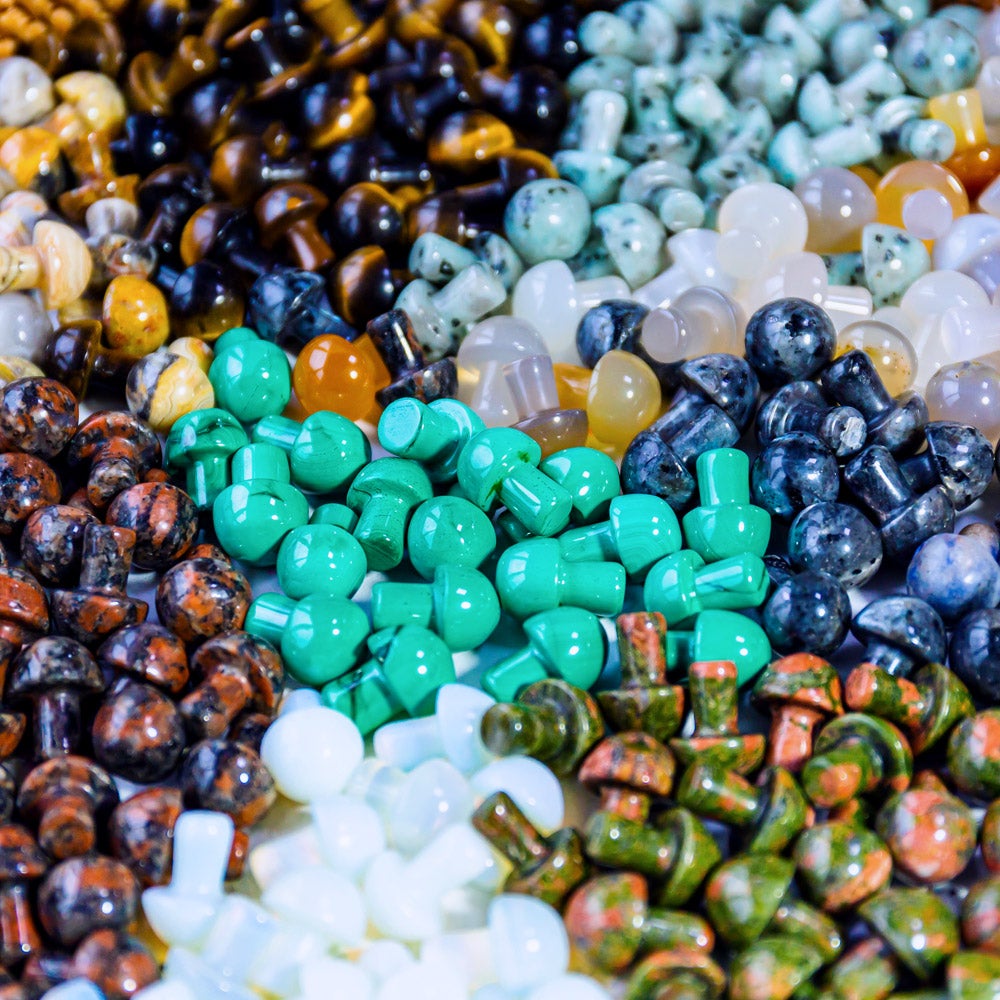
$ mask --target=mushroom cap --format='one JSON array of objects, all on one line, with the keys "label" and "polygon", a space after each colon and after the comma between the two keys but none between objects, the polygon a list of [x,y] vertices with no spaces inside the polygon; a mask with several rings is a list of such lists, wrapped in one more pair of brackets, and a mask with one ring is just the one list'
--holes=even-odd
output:
[{"label": "mushroom cap", "polygon": [[136,917],[139,901],[138,885],[128,868],[120,862],[95,854],[66,859],[57,864],[48,872],[39,889],[38,910],[41,923],[47,934],[63,947],[71,947],[89,933],[102,927],[125,927]]},{"label": "mushroom cap", "polygon": [[179,638],[163,626],[146,622],[122,628],[110,636],[96,651],[96,660],[102,668],[138,676],[152,684],[163,688],[177,695],[187,684],[189,677],[187,654],[184,644]]},{"label": "mushroom cap", "polygon": [[585,758],[578,773],[578,780],[592,790],[599,790],[603,786],[611,785],[631,789],[659,798],[667,798],[672,788],[676,764],[674,757],[668,748],[644,732],[635,731],[615,734],[600,741]]},{"label": "mushroom cap", "polygon": [[211,638],[200,646],[191,659],[191,665],[194,675],[200,682],[217,670],[239,671],[246,676],[254,691],[254,703],[256,707],[272,712],[276,709],[284,684],[284,671],[281,658],[276,649],[266,640],[242,631],[234,631]]},{"label": "mushroom cap", "polygon": [[669,996],[672,981],[676,978],[685,985],[695,979],[697,986],[691,996],[697,996],[702,1000],[718,1000],[723,996],[727,981],[726,975],[717,962],[704,952],[692,947],[677,945],[672,948],[659,950],[645,957],[634,969],[629,979],[625,1000],[644,1000],[662,995]]},{"label": "mushroom cap", "polygon": [[888,883],[892,873],[893,862],[891,853],[879,836],[864,825],[855,822],[827,821],[813,826],[801,834],[795,842],[793,854],[799,877],[810,899],[827,912],[837,912],[853,907]]},{"label": "mushroom cap", "polygon": [[26,568],[43,583],[58,586],[69,586],[74,583],[79,572],[79,565],[84,529],[90,523],[100,523],[94,515],[77,507],[61,504],[53,504],[35,511],[26,521],[21,538],[21,554]]},{"label": "mushroom cap", "polygon": [[33,231],[33,245],[45,262],[43,280],[41,288],[46,309],[57,309],[76,301],[88,287],[93,267],[93,259],[86,243],[73,228],[63,223],[48,219],[43,219],[35,224]]},{"label": "mushroom cap", "polygon": [[61,687],[77,689],[84,692],[100,692],[106,687],[103,675],[92,654],[80,643],[70,638],[49,636],[37,640],[20,651],[14,661],[7,683],[7,695],[13,698],[28,697]]},{"label": "mushroom cap", "polygon": [[109,997],[126,996],[155,982],[159,977],[158,964],[146,946],[122,929],[103,928],[88,934],[76,948],[73,958],[73,973],[94,983]]},{"label": "mushroom cap", "polygon": [[957,918],[945,902],[932,891],[922,888],[891,888],[884,889],[858,906],[858,912],[889,945],[897,958],[921,981],[927,981],[947,957],[957,952],[959,947],[959,932]]},{"label": "mushroom cap", "polygon": [[258,755],[245,745],[219,739],[202,741],[191,747],[182,765],[180,782],[185,803],[189,808],[220,811],[230,815],[237,826],[253,825],[270,808],[276,797],[274,781]]},{"label": "mushroom cap", "polygon": [[777,766],[766,769],[757,781],[766,796],[746,849],[758,852],[767,850],[780,851],[791,841],[806,824],[810,811],[806,798],[792,774],[782,767]]},{"label": "mushroom cap", "polygon": [[923,429],[927,442],[927,449],[942,485],[956,509],[960,510],[970,505],[984,493],[993,477],[993,452],[989,442],[983,434],[974,427],[947,421],[932,421]]},{"label": "mushroom cap", "polygon": [[909,784],[913,769],[913,755],[909,744],[903,733],[890,722],[864,713],[848,713],[829,721],[820,732],[814,744],[813,760],[843,745],[859,744],[874,750],[879,756],[882,767],[882,779],[888,787],[896,791],[904,790]]},{"label": "mushroom cap", "polygon": [[895,595],[874,600],[861,610],[854,619],[851,628],[852,632],[859,641],[884,643],[907,653],[920,663],[943,661],[945,655],[946,645],[944,625],[939,615],[930,605],[916,597],[901,595]]},{"label": "mushroom cap", "polygon": [[795,653],[771,662],[765,669],[753,690],[753,700],[759,704],[793,705],[813,709],[830,714],[843,713],[842,687],[839,675],[828,661],[811,653]]},{"label": "mushroom cap", "polygon": [[911,743],[914,753],[919,753],[937,742],[954,727],[957,722],[974,714],[975,708],[970,694],[965,684],[953,671],[938,663],[932,663],[920,669],[912,679],[923,691],[932,708],[921,729],[912,735]]},{"label": "mushroom cap", "polygon": [[79,466],[91,460],[106,448],[113,438],[123,438],[129,441],[143,471],[159,466],[161,459],[160,443],[155,433],[137,417],[126,411],[98,411],[82,422],[71,440],[66,453],[67,462],[72,466]]},{"label": "mushroom cap", "polygon": [[411,510],[433,496],[433,488],[427,475],[419,464],[411,460],[391,457],[376,460],[370,463],[356,476],[349,489],[346,501],[349,506],[355,509],[361,508],[373,497],[385,495],[403,500]]},{"label": "mushroom cap", "polygon": [[608,971],[624,970],[632,961],[641,943],[642,935],[641,929],[648,902],[648,891],[645,879],[633,872],[620,872],[595,876],[576,888],[569,898],[564,915],[566,929],[571,941],[597,968]]},{"label": "mushroom cap", "polygon": [[28,879],[40,878],[49,868],[49,860],[27,829],[17,824],[7,823],[0,827],[0,881]]},{"label": "mushroom cap", "polygon": [[534,615],[523,622],[523,629],[533,650],[543,661],[551,673],[569,680],[578,687],[588,689],[595,684],[606,662],[608,648],[606,635],[597,616],[582,609],[570,607],[558,607]]},{"label": "mushroom cap", "polygon": [[22,713],[11,711],[0,710],[0,759],[8,757],[16,750],[24,733],[27,719]]},{"label": "mushroom cap", "polygon": [[537,466],[541,458],[541,447],[529,436],[513,428],[490,428],[474,436],[460,454],[457,469],[458,479],[462,490],[479,508],[488,509],[495,500],[504,479],[524,464]]},{"label": "mushroom cap", "polygon": [[723,863],[715,870],[706,883],[704,892],[706,909],[711,922],[717,933],[729,944],[738,947],[747,946],[763,934],[783,901],[792,882],[795,868],[793,861],[771,854],[742,854]]},{"label": "mushroom cap", "polygon": [[99,765],[87,758],[75,755],[67,755],[42,762],[33,768],[25,777],[18,793],[17,804],[19,812],[27,818],[35,819],[61,797],[68,795],[83,797],[90,801],[95,811],[110,811],[119,803],[119,793],[111,776]]},{"label": "mushroom cap", "polygon": [[715,353],[686,361],[679,369],[679,375],[684,388],[719,406],[741,431],[745,431],[754,412],[754,408],[759,394],[759,382],[750,364],[744,359],[729,354]]},{"label": "mushroom cap", "polygon": [[196,410],[182,417],[171,428],[167,437],[164,455],[166,467],[172,471],[179,471],[187,468],[197,462],[210,458],[229,455],[249,443],[248,436],[239,421],[229,412],[216,407]]},{"label": "mushroom cap", "polygon": [[730,965],[729,997],[733,1000],[787,1000],[795,994],[799,987],[810,982],[825,962],[821,953],[808,943],[785,935],[768,935],[749,943],[746,950],[735,956]]},{"label": "mushroom cap", "polygon": [[[25,570],[15,567],[6,567],[0,573],[0,583],[4,590],[4,610],[3,617],[6,622],[13,623],[31,632],[43,634],[48,631],[49,623],[48,603],[45,590],[32,574]],[[13,644],[4,640],[4,646],[0,654],[0,661],[7,666],[14,650]]]},{"label": "mushroom cap", "polygon": [[255,204],[255,212],[265,247],[274,244],[289,227],[299,222],[314,219],[329,206],[329,199],[321,190],[307,183],[296,182],[277,185],[269,189]]}]

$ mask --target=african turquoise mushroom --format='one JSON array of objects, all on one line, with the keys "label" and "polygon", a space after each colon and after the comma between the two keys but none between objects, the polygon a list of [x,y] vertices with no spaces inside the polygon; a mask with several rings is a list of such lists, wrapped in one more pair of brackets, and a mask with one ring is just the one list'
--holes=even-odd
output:
[{"label": "african turquoise mushroom", "polygon": [[368,647],[373,656],[371,660],[354,671],[326,684],[320,692],[323,704],[343,713],[353,720],[364,736],[401,713],[414,716],[430,714],[434,709],[435,696],[442,685],[456,681],[454,664],[450,650],[441,639],[428,629],[415,625],[406,625],[396,630],[386,630],[373,634],[368,641]]},{"label": "african turquoise mushroom", "polygon": [[229,461],[234,453],[249,443],[247,435],[239,421],[227,410],[213,408],[196,410],[183,416],[173,424],[167,437],[164,450],[164,467],[171,473],[185,472],[185,489],[199,511],[210,510],[217,496],[230,484]]},{"label": "african turquoise mushroom", "polygon": [[667,684],[664,648],[667,623],[659,612],[641,611],[619,615],[616,620],[617,641],[621,671],[621,687],[597,693],[597,698],[603,713],[611,728],[618,730],[640,730],[662,742],[675,734],[681,725],[684,707],[684,688]]},{"label": "african turquoise mushroom", "polygon": [[385,581],[374,583],[371,592],[371,612],[375,630],[412,623],[433,629],[453,651],[476,649],[488,639],[500,621],[500,605],[495,591],[489,580],[477,570],[460,566],[437,566],[432,583],[401,583]]},{"label": "african turquoise mushroom", "polygon": [[794,777],[781,767],[766,768],[759,776],[756,787],[736,772],[728,772],[712,764],[698,761],[683,773],[675,793],[676,802],[697,814],[747,831],[745,849],[750,852],[781,851],[805,827],[810,818],[811,811]]},{"label": "african turquoise mushroom", "polygon": [[582,841],[578,832],[571,828],[564,828],[547,837],[543,837],[505,792],[496,792],[484,800],[472,814],[471,823],[511,864],[512,869],[504,884],[504,891],[528,894],[560,909],[568,894],[589,875],[590,866],[584,854]]},{"label": "african turquoise mushroom", "polygon": [[433,489],[427,475],[416,462],[398,458],[384,458],[373,461],[360,471],[351,484],[346,500],[347,504],[359,514],[359,520],[353,534],[365,551],[369,569],[383,571],[397,567],[403,559],[407,526],[415,508],[433,496]]},{"label": "african turquoise mushroom", "polygon": [[977,841],[976,821],[967,805],[949,792],[941,780],[932,771],[924,771],[915,776],[910,788],[890,797],[881,808],[876,819],[876,829],[892,853],[896,871],[910,883],[931,885],[956,878],[965,870],[975,852]]},{"label": "african turquoise mushroom", "polygon": [[785,1000],[798,995],[799,988],[808,985],[823,963],[821,954],[806,943],[783,935],[768,936],[758,939],[733,958],[730,968],[729,1000]]},{"label": "african turquoise mushroom", "polygon": [[698,613],[691,630],[667,630],[665,649],[668,671],[682,669],[697,661],[729,661],[735,664],[739,685],[754,678],[771,658],[771,649],[766,635],[760,626],[745,616],[732,611],[711,609]]},{"label": "african turquoise mushroom", "polygon": [[752,554],[737,555],[708,564],[694,551],[685,549],[662,558],[649,569],[643,588],[643,606],[662,613],[670,626],[680,625],[707,609],[740,609],[756,607],[765,601],[771,580],[761,558]]},{"label": "african turquoise mushroom", "polygon": [[699,761],[745,774],[755,771],[764,759],[765,739],[761,733],[740,733],[738,713],[737,667],[729,660],[697,660],[690,665],[688,682],[692,712],[695,720],[694,730],[691,736],[670,739],[669,745],[683,767]]},{"label": "african turquoise mushroom", "polygon": [[591,613],[577,608],[561,607],[534,615],[522,624],[529,644],[489,668],[481,680],[483,689],[500,701],[513,699],[522,687],[548,677],[558,677],[578,687],[588,689],[595,684],[604,666],[607,653],[607,638],[598,618]]},{"label": "african turquoise mushroom", "polygon": [[795,866],[792,861],[770,854],[739,855],[721,864],[707,880],[704,891],[705,905],[709,919],[720,938],[734,948],[744,948],[765,934],[781,934],[818,952],[824,963],[832,961],[841,951],[842,941],[839,929],[831,918],[798,899],[792,890]]},{"label": "african turquoise mushroom", "polygon": [[716,938],[708,924],[698,916],[684,911],[649,908],[647,881],[634,872],[616,872],[595,876],[577,887],[568,900],[564,917],[569,938],[589,966],[602,972],[622,972],[640,955],[661,949],[682,946],[710,954]]},{"label": "african turquoise mushroom", "polygon": [[571,774],[589,750],[604,734],[604,726],[597,704],[586,691],[560,680],[544,679],[529,685],[518,696],[516,702],[499,703],[490,707],[483,716],[481,730],[483,742],[493,753],[503,756],[520,753],[527,754],[540,760],[561,776]]},{"label": "african turquoise mushroom", "polygon": [[882,839],[861,823],[832,820],[807,828],[796,839],[792,855],[796,864],[798,878],[808,897],[825,912],[835,913],[852,907],[881,889],[888,883],[892,873],[892,855]]},{"label": "african turquoise mushroom", "polygon": [[814,756],[804,765],[800,777],[806,793],[815,805],[822,808],[833,808],[859,796],[878,790],[889,792],[905,790],[911,781],[913,767],[912,751],[903,734],[892,724],[876,717],[858,713],[848,713],[829,722],[820,733],[815,744]]},{"label": "african turquoise mushroom", "polygon": [[975,797],[990,800],[1000,796],[1000,709],[987,709],[963,721],[952,730],[947,749],[947,763],[952,780],[959,790]]},{"label": "african turquoise mushroom", "polygon": [[[667,748],[645,733],[631,732],[606,737],[595,746],[581,764],[576,778],[585,786],[601,795],[601,808],[591,816],[588,826],[619,818],[643,824],[648,820],[652,799],[665,799],[671,792],[675,767],[674,757]],[[592,851],[590,855],[598,861],[604,860]]]},{"label": "african turquoise mushroom", "polygon": [[363,432],[355,423],[342,415],[331,411],[320,411],[310,415],[301,423],[283,416],[267,416],[257,422],[252,431],[252,440],[276,446],[288,454],[292,481],[296,487],[309,492],[325,494],[339,491],[354,479],[371,459],[371,447]]},{"label": "african turquoise mushroom", "polygon": [[232,464],[232,484],[219,493],[212,506],[213,522],[218,542],[229,556],[251,565],[274,566],[281,543],[290,531],[307,523],[309,516],[309,506],[301,492],[291,485],[287,459],[282,451],[269,444],[250,444],[234,454]]},{"label": "african turquoise mushroom", "polygon": [[609,561],[621,562],[630,577],[642,579],[657,560],[680,549],[682,542],[680,527],[673,509],[661,498],[642,494],[631,494],[614,498],[610,503],[607,521],[569,529],[558,537],[563,559],[568,562]]},{"label": "african turquoise mushroom", "polygon": [[765,668],[752,692],[755,704],[770,707],[772,719],[765,761],[770,765],[779,765],[796,774],[812,754],[814,729],[824,720],[843,713],[843,707],[840,677],[828,661],[810,653],[797,653],[775,660]]},{"label": "african turquoise mushroom", "polygon": [[875,715],[889,720],[909,733],[912,750],[916,754],[928,749],[945,737],[958,722],[973,715],[974,706],[967,688],[957,675],[938,662],[929,664],[917,672],[912,681],[902,677],[895,677],[869,663],[863,663],[853,670],[846,680],[845,699],[850,710]]},{"label": "african turquoise mushroom", "polygon": [[697,458],[696,471],[701,505],[683,516],[684,537],[689,548],[697,552],[707,563],[747,553],[762,558],[770,540],[771,519],[766,510],[750,503],[750,478],[749,459],[745,452],[732,448],[719,448],[704,452]]},{"label": "african turquoise mushroom", "polygon": [[508,548],[501,555],[496,568],[496,585],[501,604],[507,612],[520,620],[562,605],[574,606],[606,617],[622,612],[625,594],[626,572],[619,563],[601,561],[571,562],[563,558],[559,541],[552,538],[528,538]]},{"label": "african turquoise mushroom", "polygon": [[541,448],[531,437],[513,428],[491,428],[474,436],[460,453],[457,471],[459,484],[464,495],[487,513],[496,505],[505,506],[512,516],[533,535],[553,536],[567,526],[572,508],[572,498],[569,493],[537,468],[541,457]]},{"label": "african turquoise mushroom", "polygon": [[692,947],[676,946],[671,948],[659,950],[649,955],[637,965],[628,980],[624,1000],[719,1000],[723,995],[726,985],[726,975],[718,964],[704,952]]},{"label": "african turquoise mushroom", "polygon": [[585,830],[585,843],[588,856],[605,866],[636,871],[655,880],[659,887],[657,901],[664,906],[679,906],[688,900],[721,857],[718,846],[699,819],[686,809],[674,808],[660,815],[651,824],[617,815],[611,812],[597,812],[592,815]]}]

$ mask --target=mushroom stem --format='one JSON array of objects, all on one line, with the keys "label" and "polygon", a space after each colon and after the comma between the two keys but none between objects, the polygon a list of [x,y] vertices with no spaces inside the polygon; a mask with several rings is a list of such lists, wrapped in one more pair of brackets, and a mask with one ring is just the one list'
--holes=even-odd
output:
[{"label": "mushroom stem", "polygon": [[798,773],[812,754],[814,728],[824,719],[824,713],[808,707],[790,704],[782,706],[774,712],[767,749],[766,764],[771,765],[779,765],[794,773]]},{"label": "mushroom stem", "polygon": [[80,743],[82,731],[79,693],[62,687],[42,694],[38,697],[35,721],[35,735],[36,757],[42,761],[73,753]]},{"label": "mushroom stem", "polygon": [[16,966],[41,948],[40,936],[36,927],[26,886],[23,882],[15,881],[0,886],[0,946],[0,962],[5,966]]}]

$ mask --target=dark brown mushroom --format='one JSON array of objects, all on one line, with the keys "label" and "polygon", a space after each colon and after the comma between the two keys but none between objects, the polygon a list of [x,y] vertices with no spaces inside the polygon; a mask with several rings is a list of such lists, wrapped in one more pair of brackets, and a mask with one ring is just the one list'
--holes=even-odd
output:
[{"label": "dark brown mushroom", "polygon": [[40,846],[50,855],[59,860],[84,854],[94,849],[98,836],[119,800],[117,789],[111,777],[103,768],[83,756],[65,756],[46,761],[33,768],[24,779],[17,797],[17,807],[20,815],[37,828]]},{"label": "dark brown mushroom", "polygon": [[36,510],[59,502],[61,491],[59,480],[50,466],[40,458],[21,452],[0,452],[0,535],[12,535]]},{"label": "dark brown mushroom", "polygon": [[263,816],[274,803],[276,795],[273,779],[258,755],[243,744],[218,739],[201,741],[191,748],[183,764],[180,780],[185,806],[189,808],[214,810],[227,813],[238,827],[251,825]]},{"label": "dark brown mushroom", "polygon": [[49,866],[49,862],[30,833],[23,827],[16,824],[4,824],[0,829],[0,962],[9,967],[19,965],[41,948],[41,941],[32,910],[27,882],[42,878]]},{"label": "dark brown mushroom", "polygon": [[323,237],[317,225],[317,217],[329,207],[329,199],[317,188],[307,183],[287,183],[274,186],[256,201],[255,212],[260,228],[262,242],[267,247],[272,247],[281,242],[285,243],[294,261],[300,268],[311,271],[322,270],[332,263],[335,255],[329,244]]},{"label": "dark brown mushroom", "polygon": [[36,758],[44,760],[73,753],[79,747],[82,736],[81,698],[104,691],[105,682],[101,671],[90,652],[80,643],[65,637],[44,637],[21,650],[14,660],[6,685],[7,697],[13,702],[33,702],[35,750]]},{"label": "dark brown mushroom", "polygon": [[191,659],[191,667],[198,686],[180,702],[180,710],[192,739],[214,738],[222,735],[240,712],[249,707],[269,715],[274,715],[284,684],[284,673],[280,656],[269,642],[239,630],[210,639],[201,646]]}]

